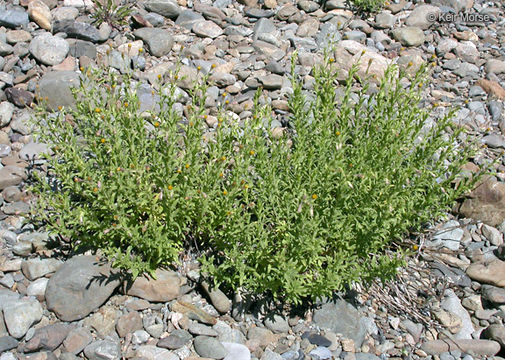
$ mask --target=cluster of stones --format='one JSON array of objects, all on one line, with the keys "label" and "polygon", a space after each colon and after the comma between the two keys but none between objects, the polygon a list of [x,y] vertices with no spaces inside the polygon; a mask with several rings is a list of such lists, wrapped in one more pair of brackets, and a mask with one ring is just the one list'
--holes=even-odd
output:
[{"label": "cluster of stones", "polygon": [[[505,353],[505,250],[503,243],[505,212],[504,162],[498,161],[496,176],[485,179],[455,211],[464,219],[442,223],[428,242],[420,244],[418,265],[429,268],[432,276],[451,281],[452,285],[428,306],[432,316],[443,328],[437,330],[412,320],[405,314],[391,314],[372,299],[360,301],[354,306],[343,300],[323,302],[303,317],[275,312],[243,313],[240,298],[230,300],[225,294],[200,282],[196,266],[185,275],[160,269],[155,280],[141,277],[132,284],[123,284],[109,265],[90,255],[63,259],[48,249],[48,235],[34,228],[28,217],[30,196],[24,188],[28,167],[48,146],[34,142],[31,104],[42,97],[51,109],[75,104],[70,88],[78,84],[82,68],[105,65],[123,73],[130,72],[141,83],[139,98],[146,108],[153,105],[151,90],[180,62],[179,91],[184,95],[199,74],[211,73],[206,105],[210,115],[225,97],[228,110],[240,119],[249,118],[255,92],[260,86],[277,117],[270,126],[281,131],[286,124],[288,111],[287,98],[292,91],[288,74],[293,50],[299,51],[295,71],[308,91],[313,87],[312,67],[323,60],[322,49],[332,40],[339,40],[334,56],[342,80],[351,64],[361,58],[360,75],[368,71],[379,79],[390,62],[414,71],[424,63],[432,64],[433,74],[423,102],[440,116],[452,105],[461,105],[454,121],[471,129],[487,150],[464,168],[470,174],[505,149],[503,105],[505,98],[505,8],[501,1],[461,0],[433,0],[429,3],[398,1],[389,4],[382,12],[362,20],[343,0],[312,1],[308,0],[244,0],[239,3],[229,0],[148,0],[136,2],[128,25],[119,30],[106,23],[95,27],[90,14],[93,4],[90,0],[9,0],[0,7],[0,360],[29,359],[33,360],[86,358],[96,360],[127,358],[164,359],[260,359],[264,360],[317,359],[384,359],[388,358],[479,359]],[[473,24],[432,22],[443,14],[470,11],[489,16],[489,23]],[[217,119],[211,115],[205,119],[210,132],[216,126]],[[180,107],[188,106],[188,96],[180,96]]]}]

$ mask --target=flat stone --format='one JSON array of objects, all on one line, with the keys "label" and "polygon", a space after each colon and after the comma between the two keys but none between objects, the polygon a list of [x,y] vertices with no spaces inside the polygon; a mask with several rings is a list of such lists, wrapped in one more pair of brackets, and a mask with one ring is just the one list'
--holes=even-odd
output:
[{"label": "flat stone", "polygon": [[236,343],[224,342],[222,342],[223,347],[224,347],[228,354],[225,356],[224,360],[250,360],[251,358],[251,354],[249,349],[244,345]]},{"label": "flat stone", "polygon": [[4,101],[0,103],[0,127],[3,127],[9,124],[12,118],[13,114],[15,108],[13,104],[7,101]]},{"label": "flat stone", "polygon": [[195,320],[205,324],[213,325],[217,323],[216,319],[208,313],[197,306],[180,300],[174,302],[171,307],[172,311],[180,313],[187,315],[189,319]]},{"label": "flat stone", "polygon": [[23,261],[21,268],[25,276],[28,280],[32,281],[41,277],[48,274],[55,272],[63,263],[62,261],[55,259],[46,259],[36,258]]},{"label": "flat stone", "polygon": [[180,288],[182,284],[182,280],[176,272],[159,269],[156,272],[156,279],[146,276],[138,277],[128,289],[127,288],[126,295],[134,296],[153,302],[167,302],[177,298],[180,294]]},{"label": "flat stone", "polygon": [[360,347],[364,340],[366,334],[366,330],[363,325],[361,318],[357,310],[350,304],[343,300],[339,300],[334,303],[327,303],[323,305],[321,309],[315,310],[313,318],[314,324],[322,328],[330,330],[335,333],[340,333],[345,337],[354,340],[357,347]]},{"label": "flat stone", "polygon": [[20,26],[24,26],[28,25],[29,21],[28,14],[24,10],[16,9],[11,9],[9,10],[0,10],[0,26],[5,26],[11,28],[15,28]]},{"label": "flat stone", "polygon": [[4,336],[0,337],[0,354],[4,353],[9,350],[14,349],[18,346],[18,342],[14,337],[10,336]]},{"label": "flat stone", "polygon": [[193,25],[192,30],[195,34],[201,37],[206,37],[214,39],[223,34],[223,32],[222,28],[212,21],[201,21],[197,22]]},{"label": "flat stone", "polygon": [[148,0],[144,5],[147,10],[161,15],[171,19],[176,19],[182,11],[180,7],[176,1],[172,0]]},{"label": "flat stone", "polygon": [[332,354],[330,350],[328,348],[324,347],[318,347],[314,349],[308,354],[321,360],[332,359]]},{"label": "flat stone", "polygon": [[14,47],[8,44],[1,41],[0,42],[0,56],[6,56],[12,54],[14,51]]},{"label": "flat stone", "polygon": [[487,73],[489,73],[500,74],[505,73],[505,61],[497,59],[489,58],[491,59],[488,59],[485,65],[485,69]]},{"label": "flat stone", "polygon": [[10,165],[0,168],[0,191],[10,186],[19,185],[22,181],[22,180],[26,178],[26,173],[25,175],[24,170],[16,166]]},{"label": "flat stone", "polygon": [[205,20],[203,16],[199,13],[189,10],[185,9],[187,10],[183,10],[177,18],[175,22],[175,24],[180,26],[188,30],[191,30],[194,24]]},{"label": "flat stone", "polygon": [[5,94],[8,100],[12,103],[21,108],[28,107],[32,105],[34,97],[33,93],[18,87],[10,87],[5,90]]},{"label": "flat stone", "polygon": [[415,7],[413,11],[410,13],[405,22],[406,25],[421,28],[419,29],[425,30],[429,28],[435,22],[430,19],[437,18],[441,11],[438,7],[430,5],[424,5],[424,4]]},{"label": "flat stone", "polygon": [[466,271],[468,276],[472,279],[484,283],[489,284],[500,287],[505,287],[505,262],[498,260],[494,260],[487,264],[477,263],[472,264],[468,267]]},{"label": "flat stone", "polygon": [[280,336],[280,335],[273,334],[273,332],[267,329],[261,328],[259,327],[249,328],[247,335],[248,339],[251,340],[256,341],[259,345],[260,347],[264,348],[270,344],[273,343],[277,342]]},{"label": "flat stone", "polygon": [[105,338],[107,336],[115,336],[115,331],[117,318],[119,317],[119,310],[111,306],[108,305],[100,307],[95,313],[85,319],[83,323],[86,326],[94,329],[101,338]]},{"label": "flat stone", "polygon": [[27,295],[29,296],[44,297],[47,286],[47,284],[49,280],[48,278],[40,278],[30,283],[30,284],[27,288]]},{"label": "flat stone", "polygon": [[193,337],[187,331],[180,329],[182,330],[174,330],[170,335],[159,340],[157,344],[158,347],[174,350],[178,349],[189,343]]},{"label": "flat stone", "polygon": [[464,61],[471,63],[475,63],[479,58],[480,54],[476,46],[473,42],[469,41],[463,41],[458,43],[454,50],[456,55],[461,59]]},{"label": "flat stone", "polygon": [[137,358],[149,360],[179,360],[179,357],[174,353],[168,350],[151,345],[143,345],[138,348],[135,353]]},{"label": "flat stone", "polygon": [[142,319],[139,313],[135,311],[133,311],[121,316],[118,320],[116,326],[116,330],[118,334],[121,338],[125,337],[128,333],[132,333],[137,330],[143,329]]},{"label": "flat stone", "polygon": [[88,360],[119,360],[121,356],[120,344],[114,341],[106,339],[107,340],[99,340],[92,343],[85,347],[84,354]]},{"label": "flat stone", "polygon": [[286,319],[283,317],[279,315],[273,315],[271,316],[266,318],[264,322],[266,327],[275,333],[287,333],[290,329],[289,325]]},{"label": "flat stone", "polygon": [[31,326],[36,323],[42,318],[43,310],[39,302],[35,300],[18,300],[7,303],[3,306],[4,320],[10,335],[18,339],[23,337]]},{"label": "flat stone", "polygon": [[71,329],[71,326],[66,324],[57,323],[39,328],[35,332],[29,341],[25,344],[23,348],[25,352],[46,351],[52,351],[56,349],[64,340],[67,336]]},{"label": "flat stone", "polygon": [[67,42],[60,37],[54,36],[49,33],[44,33],[37,36],[30,42],[29,50],[33,57],[43,64],[51,66],[61,63],[66,57],[69,51],[69,46]]},{"label": "flat stone", "polygon": [[334,55],[335,62],[338,64],[341,70],[338,75],[341,80],[347,78],[347,73],[353,64],[358,63],[358,71],[357,75],[362,78],[375,75],[375,77],[370,80],[375,82],[382,78],[387,68],[391,64],[391,60],[388,59],[358,42],[351,40],[343,40],[337,43]]},{"label": "flat stone", "polygon": [[457,211],[465,217],[481,221],[491,226],[497,226],[505,220],[505,183],[499,182],[488,177],[483,179],[463,202]]},{"label": "flat stone", "polygon": [[70,88],[79,86],[79,74],[73,71],[52,71],[44,74],[39,82],[38,96],[46,100],[45,103],[50,110],[56,110],[59,106],[75,108],[75,100]]},{"label": "flat stone", "polygon": [[500,345],[497,341],[484,340],[468,339],[456,340],[445,339],[441,340],[434,340],[428,341],[422,344],[421,349],[430,355],[439,355],[445,352],[458,350],[464,352],[470,353],[471,352],[475,355],[483,355],[492,356],[497,354],[500,350]]},{"label": "flat stone", "polygon": [[46,4],[46,3],[41,0],[31,0],[28,5],[28,14],[30,18],[42,28],[46,30],[50,31],[52,26],[52,15],[50,9]]},{"label": "flat stone", "polygon": [[493,81],[485,79],[481,79],[476,82],[477,83],[475,84],[479,86],[490,95],[496,97],[501,100],[505,100],[505,90],[500,84],[495,81]]},{"label": "flat stone", "polygon": [[73,354],[77,355],[88,345],[93,341],[93,337],[90,332],[88,328],[82,327],[71,330],[63,342],[63,346],[66,351]]},{"label": "flat stone", "polygon": [[227,354],[227,352],[223,345],[216,339],[212,337],[199,336],[194,339],[194,347],[196,352],[202,357],[214,359],[223,359]]},{"label": "flat stone", "polygon": [[423,44],[425,40],[425,36],[422,30],[417,27],[412,26],[408,27],[398,28],[393,31],[393,35],[395,39],[405,46],[419,46]]},{"label": "flat stone", "polygon": [[49,281],[46,292],[46,301],[48,309],[54,312],[62,321],[72,321],[82,319],[102,305],[119,285],[119,280],[112,274],[110,264],[101,263],[95,256],[78,256],[72,258],[59,268]]},{"label": "flat stone", "polygon": [[503,288],[497,287],[490,285],[482,285],[481,290],[483,300],[484,299],[489,301],[494,304],[505,304],[505,289]]},{"label": "flat stone", "polygon": [[104,37],[97,28],[92,25],[87,23],[70,20],[62,20],[58,21],[54,21],[53,26],[53,33],[62,32],[66,33],[68,37],[75,38],[95,43],[105,41]]},{"label": "flat stone", "polygon": [[134,35],[138,38],[142,39],[146,44],[149,51],[153,56],[160,57],[168,54],[171,50],[173,46],[174,41],[171,35],[167,30],[158,28],[149,28],[141,28],[134,31]]},{"label": "flat stone", "polygon": [[505,328],[503,325],[497,324],[492,324],[481,333],[481,337],[485,339],[493,340],[499,343],[503,350],[504,347],[505,349]]},{"label": "flat stone", "polygon": [[19,42],[29,42],[32,40],[32,36],[29,31],[21,30],[11,30],[6,33],[6,39],[7,43],[11,44],[15,44]]},{"label": "flat stone", "polygon": [[271,349],[266,349],[262,356],[261,356],[260,360],[284,360],[284,358],[279,354],[270,350]]},{"label": "flat stone", "polygon": [[503,244],[503,235],[499,230],[494,227],[490,226],[486,224],[483,224],[482,229],[481,228],[482,233],[490,243],[494,246],[499,246]]}]

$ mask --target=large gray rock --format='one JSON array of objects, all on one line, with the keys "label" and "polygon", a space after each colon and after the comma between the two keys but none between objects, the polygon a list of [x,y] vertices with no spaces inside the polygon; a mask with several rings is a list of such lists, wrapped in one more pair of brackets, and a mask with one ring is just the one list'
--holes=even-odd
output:
[{"label": "large gray rock", "polygon": [[15,28],[19,26],[26,26],[29,22],[28,13],[21,8],[5,10],[0,10],[0,26],[4,26],[12,28]]},{"label": "large gray rock", "polygon": [[109,338],[108,339],[96,341],[86,346],[84,350],[84,354],[88,360],[115,360],[120,358],[121,354],[120,345],[116,342]]},{"label": "large gray rock", "polygon": [[425,40],[425,36],[422,30],[418,27],[410,26],[412,27],[408,27],[398,28],[393,31],[393,35],[395,39],[405,46],[418,46],[423,44]]},{"label": "large gray rock", "polygon": [[72,87],[79,86],[79,74],[72,71],[56,71],[52,72],[49,72],[42,76],[39,82],[38,96],[45,100],[48,108],[55,111],[59,106],[70,107],[75,107],[75,100],[71,90]]},{"label": "large gray rock", "polygon": [[4,320],[10,335],[16,338],[22,338],[31,326],[41,320],[43,313],[42,307],[38,301],[30,299],[28,300],[20,300],[12,301],[12,300],[3,306]]},{"label": "large gray rock", "polygon": [[179,15],[181,13],[181,9],[176,0],[148,0],[144,5],[147,10],[161,15],[171,19],[176,19]]},{"label": "large gray rock", "polygon": [[211,337],[203,336],[199,336],[194,339],[194,343],[195,351],[202,357],[216,359],[223,359],[227,355],[227,351],[221,343],[216,339]]},{"label": "large gray rock", "polygon": [[0,103],[0,127],[3,127],[9,124],[12,118],[13,114],[15,108],[13,104],[7,101],[5,101]]},{"label": "large gray rock", "polygon": [[27,278],[28,280],[32,281],[45,275],[56,271],[62,264],[61,260],[53,259],[43,259],[37,258],[35,259],[31,259],[23,261],[22,265],[22,269],[23,273]]},{"label": "large gray rock", "polygon": [[409,26],[419,27],[423,30],[427,29],[434,23],[433,19],[437,19],[436,18],[440,12],[440,10],[438,7],[430,5],[420,5],[415,8],[410,14],[406,20],[406,25]]},{"label": "large gray rock", "polygon": [[158,28],[149,28],[141,28],[134,31],[134,35],[138,38],[142,39],[146,44],[149,51],[153,56],[160,57],[167,54],[171,51],[174,42],[171,34],[167,30]]},{"label": "large gray rock", "polygon": [[52,351],[56,349],[64,340],[68,334],[71,329],[70,325],[60,323],[56,323],[51,325],[45,326],[36,330],[34,334],[27,343],[23,347],[24,352],[31,352],[43,350],[48,351]]},{"label": "large gray rock", "polygon": [[29,50],[33,57],[40,62],[45,65],[49,65],[50,66],[60,64],[66,57],[69,51],[69,44],[65,40],[60,37],[54,36],[49,33],[44,33],[35,37],[30,43]]},{"label": "large gray rock", "polygon": [[470,339],[472,338],[471,334],[475,331],[469,314],[467,310],[462,306],[459,299],[453,291],[449,289],[450,290],[446,290],[445,299],[441,303],[441,308],[450,312],[456,315],[461,319],[461,328],[458,332],[454,334],[454,339]]},{"label": "large gray rock", "polygon": [[73,321],[83,318],[103,304],[111,295],[120,283],[119,279],[112,273],[110,265],[101,263],[93,256],[78,256],[69,260],[51,277],[46,290],[46,301],[48,309],[54,312],[62,321]]},{"label": "large gray rock", "polygon": [[55,21],[53,25],[53,33],[62,32],[66,33],[69,37],[89,41],[96,43],[96,42],[105,41],[107,38],[102,35],[98,29],[91,25],[83,22],[79,22],[72,20],[63,20],[59,21]]},{"label": "large gray rock", "polygon": [[363,342],[366,334],[366,330],[361,319],[361,317],[357,310],[350,304],[343,300],[338,300],[334,303],[326,303],[319,309],[314,312],[313,320],[314,324],[322,328],[330,330],[335,333],[340,333],[345,337],[354,340],[355,345],[358,349]]}]

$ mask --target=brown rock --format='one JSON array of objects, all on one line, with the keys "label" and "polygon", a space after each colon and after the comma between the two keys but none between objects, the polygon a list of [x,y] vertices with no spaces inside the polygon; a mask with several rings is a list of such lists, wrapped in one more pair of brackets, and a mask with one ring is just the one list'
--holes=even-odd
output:
[{"label": "brown rock", "polygon": [[473,280],[493,285],[500,287],[505,287],[505,262],[499,260],[495,260],[488,263],[476,263],[472,264],[467,268],[466,272],[469,277]]},{"label": "brown rock", "polygon": [[24,352],[32,352],[42,350],[52,351],[58,347],[64,340],[67,336],[71,329],[71,326],[64,324],[59,323],[56,324],[45,326],[36,330],[33,336],[24,346]]},{"label": "brown rock", "polygon": [[84,320],[84,325],[95,329],[99,336],[104,337],[113,334],[115,328],[118,312],[114,307],[110,306],[104,306],[92,315]]},{"label": "brown rock", "polygon": [[5,90],[5,93],[8,100],[17,106],[21,108],[27,107],[31,106],[32,103],[34,98],[34,95],[30,92],[26,90],[16,87],[10,87]]},{"label": "brown rock", "polygon": [[247,336],[251,344],[247,344],[252,346],[255,342],[262,348],[264,348],[270,344],[277,342],[280,336],[275,334],[271,331],[267,329],[258,327],[254,327],[249,329]]},{"label": "brown rock", "polygon": [[482,298],[489,301],[494,304],[505,304],[505,289],[488,285],[483,285],[481,288]]},{"label": "brown rock", "polygon": [[142,319],[139,313],[135,311],[133,311],[121,316],[118,320],[116,326],[116,330],[118,334],[121,338],[125,337],[129,333],[133,333],[134,331],[142,329],[143,325],[142,324]]},{"label": "brown rock", "polygon": [[205,324],[214,325],[217,323],[217,320],[209,314],[195,305],[178,300],[172,306],[171,310],[179,313],[184,314],[190,319],[198,321]]},{"label": "brown rock", "polygon": [[202,286],[209,297],[213,305],[221,314],[225,314],[231,310],[231,301],[227,297],[220,289],[216,288],[211,288],[208,283],[203,282]]},{"label": "brown rock", "polygon": [[502,223],[505,219],[505,183],[499,182],[490,177],[485,177],[477,187],[472,191],[467,199],[465,199],[457,211],[458,212],[465,217],[481,221],[495,227]]},{"label": "brown rock", "polygon": [[64,348],[66,352],[71,352],[69,353],[77,354],[81,352],[86,346],[92,342],[93,338],[90,331],[85,327],[80,327],[70,331],[63,343]]},{"label": "brown rock", "polygon": [[43,1],[39,0],[32,0],[28,5],[28,13],[31,19],[35,22],[42,28],[46,30],[50,31],[51,29],[52,16],[49,8]]},{"label": "brown rock", "polygon": [[456,350],[469,353],[471,352],[475,355],[484,355],[491,356],[497,354],[500,350],[500,344],[494,341],[486,340],[464,339],[454,340],[444,339],[442,340],[434,340],[425,342],[421,347],[421,349],[430,355],[438,355],[445,352]]},{"label": "brown rock", "polygon": [[475,83],[479,86],[490,95],[494,96],[501,100],[505,100],[505,89],[502,87],[495,81],[488,80],[484,79],[481,79]]},{"label": "brown rock", "polygon": [[24,170],[16,166],[10,165],[0,168],[0,191],[10,186],[19,185],[22,180],[26,178],[26,173],[25,175]]},{"label": "brown rock", "polygon": [[492,324],[482,332],[481,336],[485,339],[494,340],[498,342],[501,346],[502,349],[505,349],[505,327],[502,325],[496,324]]},{"label": "brown rock", "polygon": [[156,272],[156,280],[148,276],[138,277],[133,283],[130,288],[127,289],[126,293],[127,295],[139,297],[146,300],[154,302],[167,302],[177,298],[180,294],[180,288],[183,284],[183,280],[175,272],[159,269]]}]

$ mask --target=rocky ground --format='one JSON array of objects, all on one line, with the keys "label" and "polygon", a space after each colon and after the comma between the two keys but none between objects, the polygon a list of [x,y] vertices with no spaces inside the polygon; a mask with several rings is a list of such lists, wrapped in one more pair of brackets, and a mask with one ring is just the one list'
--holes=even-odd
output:
[{"label": "rocky ground", "polygon": [[[441,0],[390,3],[379,15],[361,19],[343,0],[326,0],[322,4],[308,0],[244,0],[244,4],[228,0],[149,0],[132,3],[133,14],[128,25],[119,31],[104,23],[98,28],[91,24],[90,0],[11,0],[0,3],[0,216],[0,360],[27,359],[38,360],[83,358],[110,360],[123,357],[167,360],[207,358],[232,360],[359,359],[498,359],[505,354],[505,251],[505,166],[502,158],[495,175],[485,179],[446,221],[434,226],[411,243],[416,252],[396,281],[364,289],[359,287],[339,300],[321,302],[303,312],[257,311],[257,305],[240,312],[244,304],[238,296],[233,299],[200,283],[197,269],[181,272],[159,271],[156,280],[140,278],[127,290],[108,266],[92,255],[65,257],[50,249],[48,235],[32,225],[26,215],[31,198],[24,188],[28,169],[47,146],[33,142],[30,104],[39,96],[53,108],[74,103],[69,88],[78,83],[80,68],[102,63],[124,72],[133,70],[135,78],[146,83],[141,101],[150,103],[150,86],[155,86],[159,75],[164,76],[179,59],[183,64],[181,71],[190,80],[212,69],[211,79],[216,85],[209,88],[207,106],[212,110],[225,93],[230,112],[247,119],[255,88],[263,86],[279,119],[272,127],[284,127],[290,86],[287,74],[292,51],[300,50],[296,72],[303,77],[307,90],[312,86],[311,67],[321,60],[321,50],[331,37],[339,41],[335,59],[343,74],[355,58],[362,56],[364,66],[373,58],[371,71],[380,76],[390,61],[416,69],[421,63],[433,63],[433,75],[425,93],[424,104],[440,115],[452,106],[460,106],[454,121],[467,127],[484,146],[483,154],[467,165],[466,171],[473,172],[487,159],[498,157],[505,148],[503,104],[505,97],[505,5],[499,1]],[[460,20],[447,21],[445,15],[467,11],[486,16],[488,21],[466,24]],[[208,117],[209,132],[216,126],[214,117]],[[182,92],[189,87],[189,80],[178,83]]]}]

